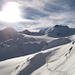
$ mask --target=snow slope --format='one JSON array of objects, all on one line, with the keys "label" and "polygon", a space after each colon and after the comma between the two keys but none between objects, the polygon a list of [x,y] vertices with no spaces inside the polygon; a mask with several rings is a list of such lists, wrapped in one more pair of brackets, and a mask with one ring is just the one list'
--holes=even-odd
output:
[{"label": "snow slope", "polygon": [[3,75],[74,75],[75,73],[75,59],[74,61],[75,53],[75,42],[71,42],[71,43],[64,45],[59,46],[43,51],[41,51],[37,53],[29,55],[22,57],[11,59],[4,61],[0,62],[0,74]]},{"label": "snow slope", "polygon": [[8,27],[10,28],[3,29],[5,30],[0,31],[0,61],[7,59],[21,56],[33,53],[40,51],[45,45],[46,44],[46,40],[43,40],[39,39],[39,40],[35,38],[31,37],[26,37],[26,36],[22,34],[17,32],[17,31],[12,28]]},{"label": "snow slope", "polygon": [[69,36],[75,34],[75,29],[69,28],[68,26],[56,25],[52,28],[48,28],[44,30],[42,30],[42,34],[43,32],[44,34],[49,36],[52,37],[64,37]]},{"label": "snow slope", "polygon": [[[71,39],[66,36],[66,37],[55,38],[48,36],[44,35],[38,36],[40,35],[36,36],[32,35],[28,35],[20,33],[19,33],[15,30],[14,29],[9,27],[10,28],[3,29],[5,30],[0,31],[1,36],[0,37],[0,41],[1,39],[0,44],[0,61],[1,61],[12,58],[17,57],[18,57],[34,53],[38,52],[42,50],[51,48],[65,44],[69,43],[70,41],[71,43]],[[66,28],[68,27],[64,27],[64,29]],[[44,31],[46,31],[45,29]],[[54,33],[53,35],[55,35]],[[62,29],[62,26],[61,27]],[[69,30],[70,32],[70,29]]]},{"label": "snow slope", "polygon": [[[10,28],[8,29],[7,29],[3,31],[1,31],[5,33],[4,31],[9,32],[7,31],[12,31],[13,36],[11,36],[7,38],[3,39],[0,43],[0,61],[1,59],[0,64],[0,75],[75,75],[75,59],[74,61],[75,57],[75,34],[73,33],[69,33],[68,31],[68,35],[66,35],[67,31],[64,35],[64,33],[62,30],[63,35],[62,33],[61,36],[57,37],[56,34],[53,34],[55,36],[47,35],[47,33],[44,35],[39,36],[39,35],[37,36],[24,34],[16,32],[17,36],[15,37],[17,38],[13,37],[15,33],[14,31],[15,30]],[[49,34],[51,34],[55,31],[56,31],[55,27],[57,28],[58,27],[57,31],[58,30],[61,29],[62,26],[58,26],[58,25],[56,26],[51,30],[53,31],[48,30],[50,31]],[[11,35],[11,33],[9,34]],[[6,36],[8,36],[7,34]]]}]

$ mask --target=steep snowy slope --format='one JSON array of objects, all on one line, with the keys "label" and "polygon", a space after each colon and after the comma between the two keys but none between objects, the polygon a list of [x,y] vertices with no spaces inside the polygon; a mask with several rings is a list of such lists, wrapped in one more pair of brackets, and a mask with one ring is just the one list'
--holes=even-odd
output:
[{"label": "steep snowy slope", "polygon": [[28,38],[24,37],[26,38],[21,38],[17,39],[13,40],[15,39],[8,40],[0,43],[0,58],[1,56],[0,60],[3,60],[15,57],[20,56],[21,56],[33,53],[40,51],[45,45],[46,43],[46,41],[40,41],[42,40],[38,41],[33,38],[28,37],[30,38]]},{"label": "steep snowy slope", "polygon": [[68,26],[56,25],[52,28],[48,28],[44,30],[42,30],[42,34],[43,32],[44,34],[49,36],[52,37],[64,37],[69,36],[75,34],[75,29],[69,28]]},{"label": "steep snowy slope", "polygon": [[52,75],[69,75],[67,74],[72,75],[71,71],[72,73],[72,70],[69,70],[74,67],[75,61],[74,62],[75,53],[74,48],[75,50],[75,45],[71,43],[66,45],[59,47],[58,47],[54,49],[50,52],[51,51],[45,52],[45,51],[38,54],[34,57],[31,59],[30,64],[26,67],[24,67],[26,68],[22,70],[18,75],[45,75],[43,74]]},{"label": "steep snowy slope", "polygon": [[71,40],[67,38],[59,38],[61,39],[55,38],[57,39],[50,38],[50,39],[46,37],[46,39],[40,38],[40,35],[39,37],[33,38],[32,37],[22,38],[14,40],[13,39],[5,41],[0,43],[0,56],[1,58],[0,59],[1,61],[7,59],[16,57],[25,55],[33,53],[38,52],[42,50],[51,48],[57,46],[69,43],[70,41],[71,43]]},{"label": "steep snowy slope", "polygon": [[8,27],[10,28],[3,29],[5,30],[0,31],[0,61],[7,59],[16,57],[25,55],[37,52],[41,50],[45,45],[46,44],[46,40],[43,40],[39,39],[39,40],[35,38],[31,37],[26,37],[26,36],[22,34],[17,32],[17,31],[12,28]]},{"label": "steep snowy slope", "polygon": [[74,75],[75,73],[75,59],[74,61],[75,55],[75,41],[72,42],[64,45],[59,46],[43,51],[41,51],[37,53],[29,55],[22,57],[11,59],[4,61],[0,62],[0,74],[3,75]]}]

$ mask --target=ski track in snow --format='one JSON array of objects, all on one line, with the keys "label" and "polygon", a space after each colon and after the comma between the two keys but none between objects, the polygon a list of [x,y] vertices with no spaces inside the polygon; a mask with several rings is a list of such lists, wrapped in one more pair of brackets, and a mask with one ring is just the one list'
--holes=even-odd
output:
[{"label": "ski track in snow", "polygon": [[21,63],[20,65],[16,66],[13,70],[10,75],[17,75],[22,69],[22,68],[26,63],[26,61],[28,61],[28,57],[27,60]]},{"label": "ski track in snow", "polygon": [[[47,53],[45,57],[44,58],[42,53],[37,54],[36,56],[29,60],[27,59],[27,61],[30,61],[30,64],[23,71],[22,68],[25,65],[26,61],[23,62],[24,62],[14,68],[12,72],[11,75],[23,75],[24,74],[25,75],[26,74],[26,75],[30,75],[34,70],[38,69],[40,67],[45,64],[45,62],[46,62],[47,66],[46,66],[48,70],[49,70],[51,75],[57,75],[58,74],[58,75],[70,75],[67,72],[64,71],[61,71],[61,70],[57,70],[60,66],[62,66],[68,59],[69,56],[70,56],[70,54],[73,47],[73,45],[71,46],[70,49],[68,50],[68,53],[62,55],[61,57],[59,57],[59,59],[56,60],[53,60],[53,61],[49,62],[46,61],[46,58],[50,55],[51,52],[47,54]],[[57,67],[56,66],[54,70],[51,70],[50,68],[48,68],[48,63],[50,64],[51,63],[56,61],[58,61],[62,59],[63,60],[64,57],[64,61],[63,62],[59,63],[59,65]],[[39,60],[42,60],[43,62],[42,64],[39,64],[39,66],[37,66],[37,63],[39,63]],[[33,67],[34,66],[36,65],[36,67]],[[41,56],[43,59],[41,59]],[[35,59],[36,61],[34,61]],[[31,68],[33,69],[31,70]],[[53,50],[56,51],[56,50]],[[33,63],[33,62],[35,62]],[[37,60],[36,60],[37,59]],[[37,62],[37,63],[36,62]],[[32,67],[33,67],[33,68]]]},{"label": "ski track in snow", "polygon": [[[57,69],[61,66],[63,66],[63,65],[68,59],[71,55],[73,46],[74,46],[73,42],[69,48],[67,53],[63,54],[56,60],[56,59],[49,62],[48,63],[46,59],[48,56],[49,58],[51,54],[52,57],[51,53],[54,52],[54,53],[60,49],[61,48],[57,48],[54,50],[49,52],[49,51],[45,53],[42,53],[42,51],[39,53],[38,53],[32,58],[31,59],[27,58],[28,59],[22,62],[13,69],[10,75],[31,75],[31,73],[32,73],[39,68],[45,64],[47,64],[47,66],[46,66],[49,71],[50,71],[50,75],[68,75],[70,74],[66,71],[62,71]],[[63,60],[63,61],[58,63],[58,64],[54,69],[54,70],[49,69],[52,67],[48,67],[48,64],[53,63],[59,61],[59,60]],[[26,67],[25,64],[27,63],[29,63]],[[40,63],[38,62],[41,61],[43,63]],[[38,66],[37,63],[39,63]],[[43,52],[44,52],[44,51],[43,50]],[[54,55],[54,54],[53,53],[53,55]],[[73,70],[72,71],[73,73]]]},{"label": "ski track in snow", "polygon": [[[48,62],[49,64],[58,60],[61,60],[61,58],[60,56],[59,59],[49,62],[46,61],[46,66],[49,71],[50,71],[51,75],[70,75],[67,71],[56,70],[61,66],[67,61],[71,54],[71,51],[74,45],[75,41],[73,42],[72,43],[72,44],[70,48],[69,49],[68,53],[67,53],[61,57],[66,57],[65,58],[65,60],[60,64],[56,67],[55,68],[54,70],[51,70],[50,67],[48,69]],[[75,67],[74,66],[74,68],[75,68]],[[59,74],[57,74],[57,73],[58,73]]]}]

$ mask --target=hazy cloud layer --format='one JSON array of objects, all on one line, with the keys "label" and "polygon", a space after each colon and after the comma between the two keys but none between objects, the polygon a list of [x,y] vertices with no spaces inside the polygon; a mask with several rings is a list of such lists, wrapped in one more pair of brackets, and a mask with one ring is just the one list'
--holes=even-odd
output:
[{"label": "hazy cloud layer", "polygon": [[[75,0],[13,0],[11,1],[15,1],[21,4],[20,8],[21,10],[23,19],[33,20],[31,21],[33,22],[29,21],[31,22],[24,22],[16,23],[16,26],[15,29],[16,27],[20,30],[26,28],[24,29],[36,30],[34,29],[39,29],[47,27],[53,26],[57,24],[67,25],[71,27],[74,27],[75,25],[75,12],[74,14],[75,10]],[[0,0],[2,4],[0,4],[0,6],[4,3],[2,2],[10,1],[12,0]],[[12,24],[12,26],[15,26],[15,25]]]}]

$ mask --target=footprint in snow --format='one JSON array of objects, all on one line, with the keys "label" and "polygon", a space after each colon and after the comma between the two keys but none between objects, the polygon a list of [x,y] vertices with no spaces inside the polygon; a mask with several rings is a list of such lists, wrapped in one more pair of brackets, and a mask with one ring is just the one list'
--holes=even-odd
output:
[{"label": "footprint in snow", "polygon": [[19,65],[14,69],[17,70],[20,66]]}]

